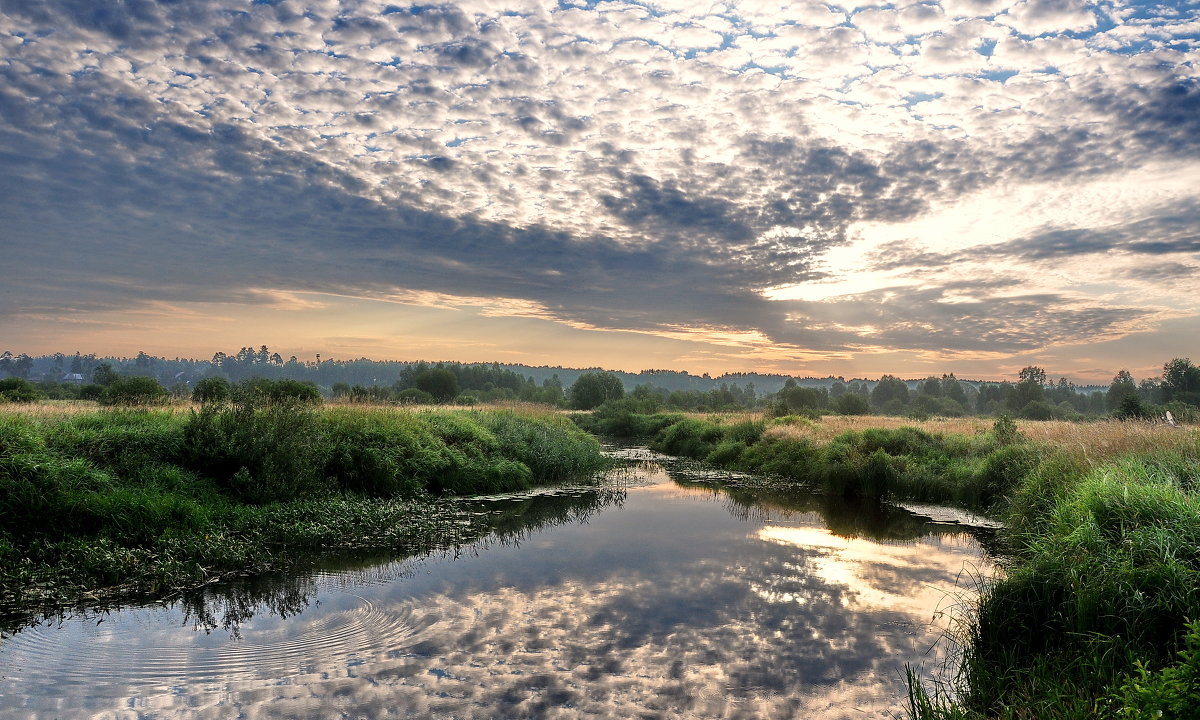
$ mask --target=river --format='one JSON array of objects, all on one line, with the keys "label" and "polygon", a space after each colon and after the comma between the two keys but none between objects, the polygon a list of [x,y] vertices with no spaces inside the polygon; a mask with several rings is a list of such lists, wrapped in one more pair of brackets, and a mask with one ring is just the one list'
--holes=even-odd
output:
[{"label": "river", "polygon": [[715,473],[635,448],[614,450],[625,462],[600,485],[568,487],[473,501],[468,510],[487,519],[495,531],[475,544],[413,559],[357,558],[299,576],[260,579],[153,606],[118,609],[46,622],[0,639],[0,718],[825,718],[895,718],[902,710],[907,665],[928,676],[947,677],[954,667],[954,644],[943,637],[990,570],[980,544],[991,531],[890,506],[853,506],[801,492],[783,493],[756,489],[752,478],[732,478],[735,488],[716,488]]}]

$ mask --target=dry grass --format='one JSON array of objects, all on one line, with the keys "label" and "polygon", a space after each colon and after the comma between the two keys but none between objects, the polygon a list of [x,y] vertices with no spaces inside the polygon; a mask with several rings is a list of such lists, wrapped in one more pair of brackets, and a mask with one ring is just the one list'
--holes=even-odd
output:
[{"label": "dry grass", "polygon": [[823,444],[848,431],[859,431],[871,428],[892,429],[902,427],[917,427],[930,433],[972,435],[991,430],[993,420],[985,418],[947,418],[918,421],[910,418],[890,416],[826,416],[817,421],[800,420],[796,424],[771,426],[765,434],[769,437],[804,438],[818,444]]},{"label": "dry grass", "polygon": [[[1061,421],[1029,421],[1017,420],[1018,431],[1034,443],[1055,448],[1072,455],[1089,467],[1116,456],[1198,448],[1200,444],[1200,432],[1195,428],[1182,428],[1141,422],[1103,421],[1084,423]],[[934,419],[923,421],[891,416],[826,416],[819,421],[773,426],[765,432],[768,437],[803,438],[818,444],[826,443],[841,433],[876,428],[916,427],[930,433],[973,435],[991,431],[994,419],[976,417]]]},{"label": "dry grass", "polygon": [[1018,422],[1018,429],[1033,442],[1057,448],[1075,457],[1087,466],[1093,466],[1117,456],[1172,451],[1196,450],[1200,444],[1200,432],[1195,428],[1171,427],[1167,425],[1133,421],[1127,422],[1110,420],[1091,423],[1074,423],[1063,421],[1031,422]]},{"label": "dry grass", "polygon": [[101,408],[98,403],[91,401],[59,400],[45,400],[40,402],[30,403],[0,403],[0,415],[17,415],[38,418],[52,419],[99,412]]}]

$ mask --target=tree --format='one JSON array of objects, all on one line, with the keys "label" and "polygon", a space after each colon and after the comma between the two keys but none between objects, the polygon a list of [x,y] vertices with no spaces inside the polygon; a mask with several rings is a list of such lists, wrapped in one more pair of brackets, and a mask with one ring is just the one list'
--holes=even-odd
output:
[{"label": "tree", "polygon": [[1164,370],[1161,385],[1162,392],[1166,402],[1178,401],[1194,405],[1200,405],[1200,368],[1196,367],[1188,358],[1176,358],[1164,364]]},{"label": "tree", "polygon": [[32,369],[33,365],[33,358],[22,352],[13,360],[10,371],[12,375],[22,378],[27,378],[29,373]]},{"label": "tree", "polygon": [[820,410],[828,405],[828,394],[824,388],[786,387],[779,391],[778,397],[785,414],[807,410]]},{"label": "tree", "polygon": [[584,410],[594,409],[606,401],[621,399],[624,395],[624,387],[619,377],[613,373],[601,371],[583,373],[569,389],[570,406],[575,409]]},{"label": "tree", "polygon": [[864,415],[868,413],[870,409],[867,399],[861,395],[854,393],[843,393],[834,400],[833,407],[836,412],[843,415]]},{"label": "tree", "polygon": [[970,404],[965,390],[953,373],[942,376],[942,387],[946,397],[956,402],[965,409]]},{"label": "tree", "polygon": [[1019,381],[1015,388],[1015,392],[1006,399],[1006,403],[1010,409],[1020,411],[1031,403],[1040,403],[1045,401],[1046,372],[1041,368],[1036,366],[1027,366],[1018,373]]},{"label": "tree", "polygon": [[459,385],[457,377],[452,371],[442,368],[436,368],[421,372],[415,379],[416,387],[432,396],[436,402],[443,403],[454,399],[459,393]]},{"label": "tree", "polygon": [[885,405],[894,408],[901,408],[909,402],[909,391],[906,383],[892,375],[883,375],[871,392],[871,404],[878,409],[883,409]]},{"label": "tree", "polygon": [[119,374],[113,369],[111,364],[107,363],[102,363],[93,370],[92,382],[98,385],[104,386],[108,386],[120,378]]},{"label": "tree", "polygon": [[1122,369],[1114,377],[1106,396],[1106,405],[1108,410],[1115,413],[1120,408],[1125,397],[1137,395],[1137,387],[1132,376],[1128,370]]},{"label": "tree", "polygon": [[33,402],[44,398],[45,394],[34,384],[19,377],[10,377],[0,381],[0,402]]},{"label": "tree", "polygon": [[1046,386],[1047,378],[1046,372],[1042,368],[1035,366],[1027,366],[1018,373],[1019,383],[1024,383],[1035,384],[1040,387]]},{"label": "tree", "polygon": [[1119,406],[1113,414],[1118,418],[1124,420],[1133,420],[1146,418],[1150,414],[1141,401],[1140,397],[1136,394],[1130,394],[1123,397]]}]

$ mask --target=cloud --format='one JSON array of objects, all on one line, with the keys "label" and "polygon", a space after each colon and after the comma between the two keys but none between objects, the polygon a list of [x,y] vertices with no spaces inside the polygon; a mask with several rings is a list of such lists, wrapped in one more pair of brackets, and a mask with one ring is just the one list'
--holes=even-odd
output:
[{"label": "cloud", "polygon": [[[805,330],[794,328],[795,309],[763,295],[772,288],[817,283],[870,267],[829,267],[822,259],[853,242],[851,227],[915,222],[946,203],[1018,182],[1069,185],[1195,155],[1200,136],[1194,17],[1150,10],[1100,26],[1115,11],[1076,3],[915,2],[887,8],[752,3],[735,8],[671,3],[562,7],[520,2],[420,6],[373,2],[240,4],[216,1],[180,4],[93,2],[8,3],[0,17],[0,211],[15,282],[2,292],[18,314],[69,306],[81,312],[158,300],[257,302],[248,289],[386,297],[412,293],[507,300],[570,325],[655,332],[750,332],[801,348],[892,347],[927,351],[948,336],[899,314],[857,324],[805,315]],[[1078,222],[969,257],[1030,262],[1115,249],[1130,255],[1187,254],[1187,204],[1123,232],[1144,234],[1139,240]],[[1116,331],[1105,319],[1128,304],[1027,281],[1009,295],[1047,298],[1080,314],[1082,326]],[[1079,334],[1047,326],[992,297],[970,311],[1018,325],[1003,348],[1062,342]],[[857,293],[885,316],[895,309],[876,300],[886,283]],[[851,328],[882,324],[905,330],[858,336]],[[905,266],[902,252],[876,265],[899,273]],[[934,312],[943,300],[913,296]],[[912,251],[934,264],[927,248]]]}]

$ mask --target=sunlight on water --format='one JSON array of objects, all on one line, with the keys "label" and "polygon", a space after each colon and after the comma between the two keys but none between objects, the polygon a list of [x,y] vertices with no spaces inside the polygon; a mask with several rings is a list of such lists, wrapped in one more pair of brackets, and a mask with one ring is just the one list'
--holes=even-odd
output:
[{"label": "sunlight on water", "polygon": [[631,453],[633,466],[618,475],[619,486],[502,497],[475,504],[497,528],[492,537],[456,552],[420,559],[358,563],[317,573],[212,592],[164,607],[138,608],[35,626],[0,641],[0,716],[10,718],[92,717],[117,718],[455,717],[769,717],[832,718],[891,717],[899,708],[906,662],[927,672],[947,671],[949,644],[937,642],[953,610],[969,598],[982,564],[980,547],[965,527],[931,523],[900,509],[847,508],[816,497],[745,490],[722,491],[694,484],[704,473],[686,469],[674,476],[648,456]]}]

